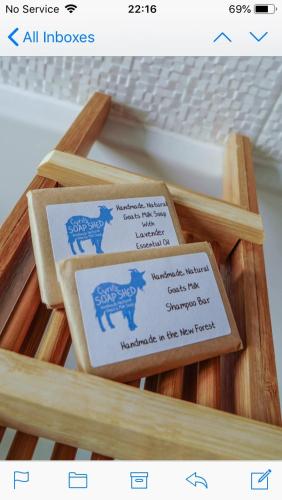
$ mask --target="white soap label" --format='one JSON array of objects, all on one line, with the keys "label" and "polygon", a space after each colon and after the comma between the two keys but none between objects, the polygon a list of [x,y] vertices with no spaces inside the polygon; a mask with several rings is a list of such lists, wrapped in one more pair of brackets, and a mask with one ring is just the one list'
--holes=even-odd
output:
[{"label": "white soap label", "polygon": [[111,253],[133,250],[138,250],[178,245],[178,239],[165,197],[149,197],[72,203],[49,205],[46,208],[53,252],[55,261],[59,261],[75,255]]},{"label": "white soap label", "polygon": [[75,276],[85,333],[92,366],[97,367],[212,339],[230,334],[231,330],[215,277],[207,254],[202,253],[182,255],[108,266],[77,271]]}]

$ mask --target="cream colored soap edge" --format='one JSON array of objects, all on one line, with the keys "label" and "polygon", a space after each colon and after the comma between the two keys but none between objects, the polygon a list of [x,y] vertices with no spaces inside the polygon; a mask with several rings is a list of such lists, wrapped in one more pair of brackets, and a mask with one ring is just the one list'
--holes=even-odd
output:
[{"label": "cream colored soap edge", "polygon": [[[58,273],[63,295],[78,367],[82,371],[98,375],[118,381],[127,382],[146,376],[155,374],[206,359],[242,349],[242,344],[231,308],[217,265],[210,243],[203,242],[183,245],[173,247],[111,254],[107,254],[96,256],[86,256],[68,259],[58,264]],[[82,269],[92,268],[138,261],[155,259],[163,257],[187,255],[204,251],[208,256],[221,296],[231,329],[230,335],[194,344],[136,358],[95,368],[91,365],[79,302],[78,294],[75,279],[75,272]]]},{"label": "cream colored soap edge", "polygon": [[66,188],[54,188],[31,191],[27,193],[28,205],[32,240],[42,302],[49,308],[64,308],[63,299],[60,287],[57,278],[57,265],[54,259],[46,209],[47,205],[57,204],[72,203],[88,201],[102,201],[108,199],[123,199],[164,196],[166,200],[178,240],[180,244],[184,242],[183,236],[180,225],[173,202],[165,183],[157,181],[132,184],[121,184],[117,186],[110,185],[74,187]]}]

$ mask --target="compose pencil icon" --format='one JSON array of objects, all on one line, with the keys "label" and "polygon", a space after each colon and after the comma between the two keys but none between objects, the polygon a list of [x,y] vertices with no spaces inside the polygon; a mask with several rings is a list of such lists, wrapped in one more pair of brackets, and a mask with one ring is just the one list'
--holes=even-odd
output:
[{"label": "compose pencil icon", "polygon": [[260,478],[258,481],[258,483],[261,483],[262,482],[270,475],[271,471],[269,468]]},{"label": "compose pencil icon", "polygon": [[269,488],[269,475],[272,473],[271,469],[269,469],[264,472],[253,472],[251,475],[251,489],[254,490],[268,490]]}]

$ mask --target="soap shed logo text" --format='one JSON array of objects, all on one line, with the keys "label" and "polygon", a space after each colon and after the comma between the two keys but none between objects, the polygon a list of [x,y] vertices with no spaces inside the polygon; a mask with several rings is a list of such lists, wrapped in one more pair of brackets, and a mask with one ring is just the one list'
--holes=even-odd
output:
[{"label": "soap shed logo text", "polygon": [[6,4],[5,9],[5,13],[8,14],[59,14],[60,12],[60,7],[55,5],[49,5],[47,4],[41,5],[35,6],[37,5],[30,5],[26,4],[21,6],[10,4]]}]

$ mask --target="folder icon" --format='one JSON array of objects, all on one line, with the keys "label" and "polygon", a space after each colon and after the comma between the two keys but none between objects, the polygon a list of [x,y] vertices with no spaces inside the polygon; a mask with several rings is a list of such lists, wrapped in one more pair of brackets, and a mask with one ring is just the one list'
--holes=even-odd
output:
[{"label": "folder icon", "polygon": [[84,489],[88,488],[88,475],[86,474],[79,473],[73,472],[69,472],[68,477],[68,487],[71,489]]}]

